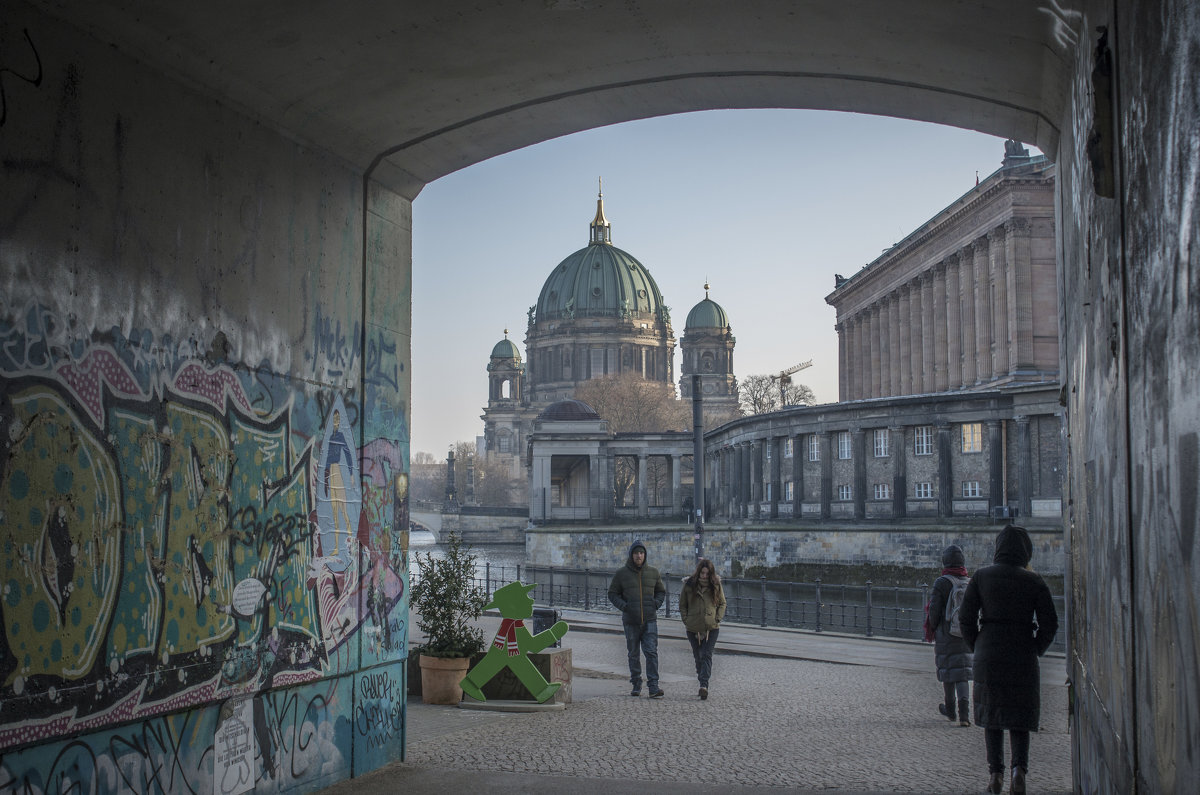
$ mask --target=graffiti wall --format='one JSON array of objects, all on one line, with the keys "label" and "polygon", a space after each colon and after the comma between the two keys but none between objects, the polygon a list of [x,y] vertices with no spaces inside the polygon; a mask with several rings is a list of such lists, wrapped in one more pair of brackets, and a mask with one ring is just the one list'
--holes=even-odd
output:
[{"label": "graffiti wall", "polygon": [[119,792],[216,793],[305,791],[372,769],[402,756],[407,635],[407,499],[411,203],[373,187],[364,195],[362,175],[174,82],[18,0],[0,21],[0,505],[0,793]]}]

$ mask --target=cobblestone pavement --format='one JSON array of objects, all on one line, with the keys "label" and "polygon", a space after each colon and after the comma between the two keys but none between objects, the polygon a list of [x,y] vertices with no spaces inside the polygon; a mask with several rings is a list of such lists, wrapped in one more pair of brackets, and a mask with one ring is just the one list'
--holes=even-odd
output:
[{"label": "cobblestone pavement", "polygon": [[[568,637],[575,663],[575,701],[564,710],[533,713],[490,713],[409,703],[407,762],[349,782],[360,795],[374,791],[361,786],[377,775],[408,791],[422,791],[405,785],[405,771],[440,771],[441,782],[472,780],[481,791],[527,792],[625,792],[656,782],[648,791],[682,791],[690,785],[726,790],[959,793],[983,791],[987,779],[983,734],[977,727],[961,728],[936,713],[942,690],[934,675],[931,647],[927,672],[876,665],[853,665],[719,653],[715,660],[709,700],[699,701],[689,644],[664,624],[659,650],[665,699],[630,698],[622,636],[572,631]],[[1042,731],[1032,736],[1029,792],[1070,792],[1072,788],[1065,688],[1059,660],[1043,662]]]}]

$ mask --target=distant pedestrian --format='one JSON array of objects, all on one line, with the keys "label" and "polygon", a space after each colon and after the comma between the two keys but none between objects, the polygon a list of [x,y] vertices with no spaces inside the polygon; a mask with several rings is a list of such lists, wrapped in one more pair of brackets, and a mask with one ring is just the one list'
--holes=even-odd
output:
[{"label": "distant pedestrian", "polygon": [[631,696],[640,696],[642,681],[641,653],[645,658],[645,673],[650,698],[662,698],[665,694],[659,686],[658,657],[658,639],[656,613],[664,602],[666,590],[658,570],[646,564],[646,548],[641,541],[634,541],[630,547],[628,560],[613,576],[608,592],[609,601],[622,612],[622,622],[626,640],[631,683],[632,687]]},{"label": "distant pedestrian", "polygon": [[693,574],[685,580],[679,596],[679,610],[693,652],[699,684],[699,698],[706,701],[711,676],[713,651],[719,634],[719,625],[726,613],[726,601],[720,580],[711,561],[702,557]]},{"label": "distant pedestrian", "polygon": [[969,727],[970,683],[972,676],[972,654],[960,627],[961,605],[969,579],[962,548],[952,544],[942,551],[942,572],[934,583],[928,607],[928,620],[934,634],[936,673],[944,691],[944,702],[938,706],[939,712],[953,722],[957,720],[960,726]]},{"label": "distant pedestrian", "polygon": [[1058,627],[1058,618],[1049,590],[1042,577],[1027,568],[1032,556],[1032,544],[1026,529],[1011,524],[1000,531],[995,542],[994,565],[978,570],[966,589],[961,610],[961,625],[965,640],[974,652],[974,699],[975,723],[984,728],[989,774],[988,793],[1000,793],[1004,782],[1004,730],[1009,732],[1012,761],[1011,793],[1025,793],[1028,767],[1029,733],[1038,731],[1040,715],[1040,673],[1038,659],[1051,645]]}]

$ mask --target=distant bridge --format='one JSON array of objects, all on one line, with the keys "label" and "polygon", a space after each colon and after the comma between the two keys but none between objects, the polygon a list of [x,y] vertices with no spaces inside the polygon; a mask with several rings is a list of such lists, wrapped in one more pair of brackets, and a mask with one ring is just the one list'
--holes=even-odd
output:
[{"label": "distant bridge", "polygon": [[421,529],[425,529],[432,533],[437,541],[441,542],[442,520],[442,514],[439,512],[425,511],[410,511],[410,521]]}]

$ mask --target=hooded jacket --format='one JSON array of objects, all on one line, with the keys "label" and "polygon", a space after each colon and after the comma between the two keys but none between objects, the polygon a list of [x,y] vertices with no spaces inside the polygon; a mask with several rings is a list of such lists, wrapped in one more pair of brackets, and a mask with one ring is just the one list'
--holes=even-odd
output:
[{"label": "hooded jacket", "polygon": [[[949,617],[946,613],[947,601],[954,585],[948,574],[943,574],[934,582],[929,603],[929,621],[934,628],[935,660],[938,681],[945,682],[971,681],[972,677],[972,651],[964,638],[951,635]],[[965,558],[960,547],[952,545],[943,550],[942,561],[944,567],[959,567],[965,565]]]},{"label": "hooded jacket", "polygon": [[975,723],[981,727],[1037,731],[1040,717],[1040,675],[1038,659],[1048,648],[1057,632],[1058,618],[1049,589],[1039,575],[1025,568],[1032,557],[1032,543],[1024,528],[1010,525],[1001,530],[996,539],[994,565],[978,570],[968,585],[959,615],[964,638],[973,651]]},{"label": "hooded jacket", "polygon": [[679,610],[686,630],[698,634],[703,634],[718,628],[726,612],[726,600],[721,586],[711,584],[706,588],[701,588],[694,575],[684,579],[679,598]]},{"label": "hooded jacket", "polygon": [[665,600],[666,589],[658,570],[648,564],[648,560],[640,567],[635,565],[632,558],[633,551],[639,548],[645,551],[645,546],[639,541],[634,541],[629,548],[628,558],[624,566],[614,574],[608,590],[609,601],[622,613],[622,621],[626,624],[641,625],[656,621],[656,613]]}]

